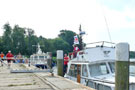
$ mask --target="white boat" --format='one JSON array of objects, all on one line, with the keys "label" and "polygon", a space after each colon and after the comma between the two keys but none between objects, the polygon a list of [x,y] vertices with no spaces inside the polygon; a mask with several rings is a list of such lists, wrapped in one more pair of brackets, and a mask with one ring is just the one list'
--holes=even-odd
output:
[{"label": "white boat", "polygon": [[[94,47],[87,47],[83,50],[78,52],[77,55],[77,57],[70,60],[68,64],[67,73],[66,72],[65,77],[71,80],[78,82],[95,89],[98,90],[116,90],[114,89],[115,87],[115,47],[114,43],[109,43],[112,45],[110,46],[104,44],[110,42],[106,42],[102,41],[103,42],[90,43],[90,45],[95,45],[97,43],[101,43],[101,45],[97,45]],[[130,85],[130,90],[135,90],[135,64],[132,63],[130,66]]]},{"label": "white boat", "polygon": [[37,53],[30,56],[30,63],[35,66],[43,69],[47,68],[47,54],[42,52],[39,45],[38,46],[38,52]]}]

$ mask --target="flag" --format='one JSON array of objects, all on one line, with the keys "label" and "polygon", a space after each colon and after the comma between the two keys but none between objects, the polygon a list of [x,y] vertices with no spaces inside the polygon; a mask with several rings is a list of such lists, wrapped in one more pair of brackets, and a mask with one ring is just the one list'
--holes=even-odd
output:
[{"label": "flag", "polygon": [[77,36],[78,35],[74,36],[74,44],[79,44],[79,41]]}]

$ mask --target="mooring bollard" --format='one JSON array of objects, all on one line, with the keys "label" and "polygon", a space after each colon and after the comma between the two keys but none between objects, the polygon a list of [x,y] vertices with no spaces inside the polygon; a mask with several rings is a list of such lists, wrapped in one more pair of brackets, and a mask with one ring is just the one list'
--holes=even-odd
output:
[{"label": "mooring bollard", "polygon": [[127,43],[120,43],[116,45],[116,53],[115,51],[116,57],[116,62],[115,65],[116,63],[115,70],[115,90],[129,90],[129,44]]},{"label": "mooring bollard", "polygon": [[64,64],[63,55],[63,51],[62,50],[58,50],[57,53],[57,74],[61,76],[64,76]]},{"label": "mooring bollard", "polygon": [[52,53],[51,52],[47,52],[47,65],[48,65],[51,70],[52,68]]}]

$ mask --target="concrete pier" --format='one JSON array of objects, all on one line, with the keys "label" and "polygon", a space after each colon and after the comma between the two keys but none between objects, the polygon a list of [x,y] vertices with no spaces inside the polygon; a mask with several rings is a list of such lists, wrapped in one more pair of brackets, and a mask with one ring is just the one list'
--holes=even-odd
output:
[{"label": "concrete pier", "polygon": [[[10,69],[6,68],[8,67],[4,65],[3,68],[1,65],[0,68],[0,90],[94,90],[90,88],[82,85],[78,83],[72,81],[57,75],[52,76],[51,73],[47,72],[33,73],[10,73]],[[13,69],[32,69],[35,67],[28,67],[28,65],[22,64],[12,64],[11,67]]]}]

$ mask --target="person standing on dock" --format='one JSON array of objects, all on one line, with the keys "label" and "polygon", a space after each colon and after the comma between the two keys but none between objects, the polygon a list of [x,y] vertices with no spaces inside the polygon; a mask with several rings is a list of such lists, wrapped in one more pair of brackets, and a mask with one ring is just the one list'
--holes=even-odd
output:
[{"label": "person standing on dock", "polygon": [[64,59],[64,73],[68,72],[67,71],[67,65],[69,60],[69,56],[68,58],[67,54],[65,54]]},{"label": "person standing on dock", "polygon": [[20,52],[17,56],[17,59],[19,63],[23,63],[23,61],[21,53]]},{"label": "person standing on dock", "polygon": [[10,52],[12,51],[8,51],[7,55],[6,56],[7,62],[8,64],[8,68],[10,68],[11,64],[11,60],[13,60],[13,56],[14,57],[12,53]]},{"label": "person standing on dock", "polygon": [[2,51],[0,55],[1,61],[1,66],[3,66],[4,57],[4,53]]}]

